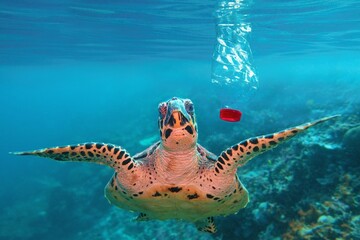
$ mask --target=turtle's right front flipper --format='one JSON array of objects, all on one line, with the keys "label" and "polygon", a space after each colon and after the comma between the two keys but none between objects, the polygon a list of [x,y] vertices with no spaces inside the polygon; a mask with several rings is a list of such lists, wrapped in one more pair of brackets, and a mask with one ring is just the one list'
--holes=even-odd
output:
[{"label": "turtle's right front flipper", "polygon": [[126,170],[128,171],[136,167],[136,163],[134,161],[126,151],[126,150],[120,147],[109,144],[99,143],[84,143],[86,144],[71,145],[60,147],[49,148],[38,150],[26,152],[18,152],[12,153],[18,155],[32,155],[49,158],[60,161],[70,161],[87,162],[91,162],[108,166],[113,168],[117,170]]}]

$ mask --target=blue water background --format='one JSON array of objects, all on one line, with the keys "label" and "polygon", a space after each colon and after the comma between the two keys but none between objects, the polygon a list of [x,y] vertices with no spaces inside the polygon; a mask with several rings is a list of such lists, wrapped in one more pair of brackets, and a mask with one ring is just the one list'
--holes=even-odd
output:
[{"label": "blue water background", "polygon": [[[111,170],[100,166],[75,163],[60,163],[46,159],[31,157],[23,158],[7,154],[9,152],[91,141],[110,142],[124,146],[132,155],[144,149],[141,141],[157,136],[157,104],[174,96],[190,98],[195,104],[200,134],[199,143],[206,142],[216,133],[222,132],[224,141],[235,143],[252,135],[268,133],[324,116],[335,114],[349,115],[359,110],[360,97],[360,4],[356,1],[292,1],[287,3],[279,1],[245,1],[243,10],[253,29],[249,39],[260,83],[257,91],[246,99],[236,99],[236,107],[243,111],[243,120],[235,125],[223,122],[218,117],[218,110],[233,99],[237,85],[230,91],[218,88],[210,83],[211,59],[215,38],[214,12],[217,1],[139,1],[132,3],[125,1],[63,1],[59,3],[44,1],[12,1],[2,0],[0,12],[0,218],[0,239],[82,239],[83,233],[87,236],[113,209],[103,196],[103,188],[112,174]],[[135,233],[147,230],[144,223],[135,223],[123,232],[137,240]],[[220,143],[205,147],[217,154],[229,145]],[[169,236],[176,229],[161,228],[161,221],[154,224],[164,236]],[[124,218],[118,221],[126,222],[136,215],[118,210]],[[227,134],[232,135],[235,127],[238,132],[237,138],[227,139]],[[202,239],[201,233],[194,238]]]}]

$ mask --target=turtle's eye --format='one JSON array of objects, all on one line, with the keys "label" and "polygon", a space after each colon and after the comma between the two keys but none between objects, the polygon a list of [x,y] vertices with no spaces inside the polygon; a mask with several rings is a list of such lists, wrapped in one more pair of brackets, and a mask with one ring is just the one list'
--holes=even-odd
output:
[{"label": "turtle's eye", "polygon": [[162,119],[165,117],[167,109],[167,107],[166,103],[161,103],[158,108],[159,112],[159,117]]},{"label": "turtle's eye", "polygon": [[185,103],[185,107],[186,111],[190,114],[193,114],[194,112],[194,106],[192,102],[190,101],[186,101]]}]

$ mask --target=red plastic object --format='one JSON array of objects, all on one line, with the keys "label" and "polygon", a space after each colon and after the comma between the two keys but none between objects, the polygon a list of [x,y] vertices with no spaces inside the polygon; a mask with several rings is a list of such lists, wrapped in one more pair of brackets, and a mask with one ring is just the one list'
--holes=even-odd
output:
[{"label": "red plastic object", "polygon": [[239,110],[227,108],[224,108],[220,110],[220,119],[224,120],[225,121],[232,122],[236,122],[240,121],[242,114]]}]

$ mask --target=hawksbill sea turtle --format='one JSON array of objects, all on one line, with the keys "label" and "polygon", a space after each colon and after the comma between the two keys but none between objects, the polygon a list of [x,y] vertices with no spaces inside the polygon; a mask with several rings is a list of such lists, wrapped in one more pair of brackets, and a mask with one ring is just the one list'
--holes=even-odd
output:
[{"label": "hawksbill sea turtle", "polygon": [[275,147],[296,135],[319,123],[332,119],[337,116],[326,117],[321,119],[271,134],[250,138],[225,149],[218,157],[197,143],[198,131],[195,116],[194,106],[191,100],[175,97],[159,105],[159,124],[161,140],[157,142],[142,152],[132,156],[123,147],[101,143],[88,143],[50,148],[26,152],[16,152],[17,155],[35,155],[61,161],[93,162],[111,167],[115,172],[105,189],[105,195],[109,202],[117,207],[139,213],[137,220],[142,221],[154,219],[164,220],[169,219],[185,220],[194,223],[200,231],[215,233],[216,229],[213,217],[218,216],[224,216],[236,213],[247,205],[249,201],[248,192],[237,176],[237,169],[247,163],[250,159]]}]

